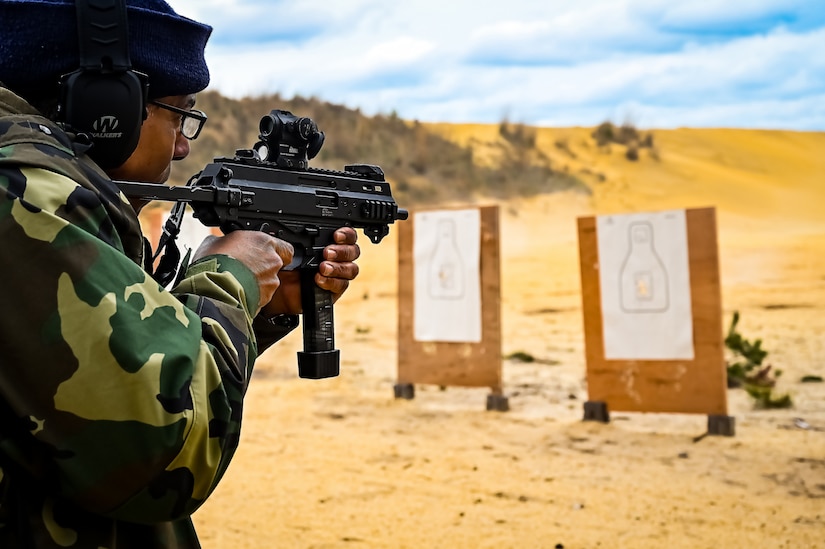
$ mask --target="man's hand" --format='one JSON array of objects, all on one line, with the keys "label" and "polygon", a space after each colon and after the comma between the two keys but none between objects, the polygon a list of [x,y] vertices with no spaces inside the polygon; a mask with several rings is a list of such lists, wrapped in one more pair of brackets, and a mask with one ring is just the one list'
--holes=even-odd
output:
[{"label": "man's hand", "polygon": [[219,254],[227,255],[239,261],[249,268],[257,279],[260,295],[258,310],[252,312],[254,317],[261,308],[271,302],[273,297],[281,284],[279,277],[280,271],[284,265],[288,265],[292,260],[294,251],[291,244],[262,232],[238,230],[221,237],[210,236],[205,239],[193,256],[194,260],[210,255]]},{"label": "man's hand", "polygon": [[[333,303],[338,300],[347,288],[350,281],[356,278],[359,272],[359,266],[354,262],[360,255],[360,249],[357,243],[357,233],[352,227],[343,227],[334,233],[335,244],[331,244],[323,250],[325,261],[321,262],[315,281],[319,287],[332,293]],[[302,312],[300,289],[300,280],[299,271],[280,272],[280,287],[272,299],[261,311],[268,316],[273,316],[279,314],[298,314]]]}]

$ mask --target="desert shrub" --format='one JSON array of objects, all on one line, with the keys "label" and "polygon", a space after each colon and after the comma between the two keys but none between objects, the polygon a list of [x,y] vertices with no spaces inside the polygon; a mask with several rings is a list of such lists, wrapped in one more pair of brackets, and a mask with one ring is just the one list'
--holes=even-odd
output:
[{"label": "desert shrub", "polygon": [[604,122],[596,128],[592,134],[593,137],[599,146],[606,146],[615,141],[615,134],[614,125],[610,122]]},{"label": "desert shrub", "polygon": [[633,124],[626,122],[617,128],[612,122],[606,121],[595,128],[591,135],[599,147],[604,148],[608,148],[613,144],[620,145],[626,147],[625,156],[629,161],[638,161],[640,157],[640,149],[649,149],[651,152],[651,157],[657,160],[659,159],[659,154],[654,145],[653,133],[648,133],[644,136]]},{"label": "desert shrub", "polygon": [[515,146],[530,149],[535,148],[537,139],[535,127],[533,128],[521,123],[512,123],[504,119],[499,125],[499,134],[506,140]]},{"label": "desert shrub", "polygon": [[725,341],[725,345],[732,357],[726,362],[728,387],[733,388],[742,388],[754,399],[756,408],[787,408],[792,406],[792,400],[789,394],[777,396],[773,394],[776,381],[782,374],[781,370],[774,370],[770,364],[762,365],[769,352],[762,348],[762,342],[760,338],[752,342],[741,335],[737,330],[740,317],[739,312],[735,310]]},{"label": "desert shrub", "polygon": [[505,359],[509,360],[513,360],[518,362],[531,363],[536,361],[535,357],[531,354],[523,351],[516,351],[506,356]]},{"label": "desert shrub", "polygon": [[639,132],[632,124],[626,123],[619,127],[617,134],[616,142],[621,144],[628,145],[637,144],[641,141]]}]

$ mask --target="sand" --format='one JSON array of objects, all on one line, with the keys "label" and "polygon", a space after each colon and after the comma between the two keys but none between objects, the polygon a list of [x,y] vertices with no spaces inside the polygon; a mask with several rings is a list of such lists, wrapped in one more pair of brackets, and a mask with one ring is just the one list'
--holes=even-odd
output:
[{"label": "sand", "polygon": [[[342,356],[341,376],[324,381],[298,379],[294,353],[302,347],[297,331],[260,358],[248,393],[241,445],[223,481],[194,517],[204,548],[640,548],[825,548],[825,383],[801,383],[802,376],[825,374],[825,134],[734,130],[656,130],[656,159],[645,149],[638,163],[625,160],[622,147],[599,151],[583,128],[541,129],[537,140],[558,165],[588,181],[592,195],[565,193],[501,202],[503,355],[525,350],[540,360],[530,363],[502,360],[504,391],[512,408],[505,413],[485,410],[488,389],[417,386],[414,400],[393,399],[397,362],[397,241],[394,233],[377,246],[362,239],[361,276],[336,306],[336,342]],[[725,328],[735,309],[741,313],[740,332],[749,339],[762,338],[770,364],[783,371],[775,391],[792,394],[793,409],[759,410],[742,390],[728,390],[728,407],[737,424],[734,437],[706,436],[706,415],[613,413],[608,424],[581,421],[587,395],[576,226],[577,216],[707,206],[717,207]],[[437,126],[449,138],[477,146],[482,163],[484,146],[497,139],[495,126]]]}]

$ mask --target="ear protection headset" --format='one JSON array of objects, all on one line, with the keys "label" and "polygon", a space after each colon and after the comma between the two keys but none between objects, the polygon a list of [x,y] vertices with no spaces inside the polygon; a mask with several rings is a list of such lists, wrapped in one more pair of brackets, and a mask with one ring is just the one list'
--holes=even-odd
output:
[{"label": "ear protection headset", "polygon": [[145,118],[148,95],[148,76],[132,70],[129,56],[127,14],[125,0],[75,0],[77,17],[80,60],[79,69],[61,78],[61,102],[58,109],[59,117],[71,130],[89,135],[93,144],[88,154],[104,170],[122,165],[137,147],[141,126]]}]

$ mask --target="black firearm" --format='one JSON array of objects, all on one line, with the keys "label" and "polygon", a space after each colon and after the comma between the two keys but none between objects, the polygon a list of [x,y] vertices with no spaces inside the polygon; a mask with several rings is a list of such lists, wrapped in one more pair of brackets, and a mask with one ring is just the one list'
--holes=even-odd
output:
[{"label": "black firearm", "polygon": [[206,226],[219,227],[225,234],[235,230],[259,230],[289,242],[295,249],[294,259],[284,270],[300,270],[304,352],[298,352],[299,377],[317,379],[337,376],[339,372],[339,351],[335,349],[332,293],[318,287],[313,280],[320,264],[324,247],[333,243],[333,233],[342,226],[359,227],[372,242],[379,243],[389,232],[389,224],[408,218],[408,211],[398,208],[380,167],[366,164],[346,165],[343,171],[309,168],[308,161],[318,153],[324,141],[324,134],[311,119],[280,110],[273,110],[261,119],[259,141],[252,149],[237,150],[233,158],[219,157],[190,179],[186,186],[168,187],[163,185],[118,181],[118,186],[128,197],[177,202],[164,230],[163,241],[175,238],[187,203],[192,209],[195,217]]}]

